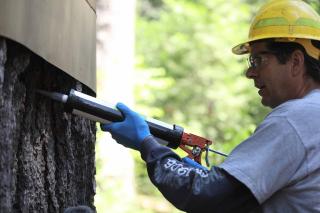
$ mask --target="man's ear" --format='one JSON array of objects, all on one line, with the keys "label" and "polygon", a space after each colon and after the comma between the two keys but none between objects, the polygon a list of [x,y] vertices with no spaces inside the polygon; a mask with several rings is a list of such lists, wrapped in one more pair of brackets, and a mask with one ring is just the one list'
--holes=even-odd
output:
[{"label": "man's ear", "polygon": [[300,50],[296,50],[291,54],[292,68],[292,74],[294,77],[302,74],[303,75],[305,71],[305,60],[304,53]]}]

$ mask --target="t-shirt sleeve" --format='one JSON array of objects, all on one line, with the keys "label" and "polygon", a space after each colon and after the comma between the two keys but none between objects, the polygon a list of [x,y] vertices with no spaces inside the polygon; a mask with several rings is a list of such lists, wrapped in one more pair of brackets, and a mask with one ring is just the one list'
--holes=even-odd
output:
[{"label": "t-shirt sleeve", "polygon": [[260,204],[267,200],[275,192],[289,184],[292,180],[292,178],[299,167],[300,166],[305,155],[305,149],[298,134],[295,129],[285,117],[273,116],[266,119],[256,130],[252,136],[243,142],[233,150],[229,156],[219,167],[223,169],[248,187],[254,195]]}]

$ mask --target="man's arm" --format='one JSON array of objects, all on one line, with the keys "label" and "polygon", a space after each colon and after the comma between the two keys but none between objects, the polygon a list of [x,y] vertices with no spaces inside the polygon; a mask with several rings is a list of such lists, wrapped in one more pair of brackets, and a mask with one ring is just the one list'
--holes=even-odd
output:
[{"label": "man's arm", "polygon": [[141,144],[141,155],[147,166],[149,176],[152,182],[160,191],[168,201],[178,208],[189,213],[196,212],[249,212],[258,207],[258,202],[247,187],[222,169],[217,167],[212,167],[211,170],[206,170],[194,167],[181,161],[180,157],[168,148],[158,144],[152,136],[148,136]]},{"label": "man's arm", "polygon": [[157,143],[150,133],[148,126],[144,119],[137,113],[131,110],[123,104],[118,103],[117,107],[124,116],[124,120],[120,122],[116,122],[109,124],[102,124],[101,129],[105,131],[109,131],[117,142],[131,149],[139,150],[143,159],[146,161],[149,175],[151,180],[168,200],[175,206],[180,209],[190,213],[222,212],[247,212],[257,207],[257,202],[248,189],[241,183],[227,173],[222,169],[213,166],[210,171],[203,169],[181,162],[181,159],[172,150]]}]

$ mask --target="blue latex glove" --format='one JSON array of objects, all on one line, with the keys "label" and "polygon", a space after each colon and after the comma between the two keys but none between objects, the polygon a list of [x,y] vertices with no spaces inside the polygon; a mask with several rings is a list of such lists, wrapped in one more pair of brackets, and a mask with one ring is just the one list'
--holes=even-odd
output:
[{"label": "blue latex glove", "polygon": [[131,149],[140,150],[141,143],[147,136],[151,135],[149,128],[145,120],[137,113],[132,110],[122,103],[118,103],[116,106],[117,108],[122,114],[125,119],[120,122],[115,122],[108,124],[101,124],[101,128],[103,131],[107,131],[111,133],[113,139],[114,139],[119,143]]},{"label": "blue latex glove", "polygon": [[188,164],[194,167],[205,170],[209,170],[208,169],[195,161],[188,157],[186,157],[182,158],[182,160],[183,162]]}]

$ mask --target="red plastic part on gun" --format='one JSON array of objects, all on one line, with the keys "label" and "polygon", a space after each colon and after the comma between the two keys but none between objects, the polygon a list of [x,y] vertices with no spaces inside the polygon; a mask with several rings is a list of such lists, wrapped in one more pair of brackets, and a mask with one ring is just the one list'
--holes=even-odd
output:
[{"label": "red plastic part on gun", "polygon": [[[190,133],[186,133],[184,132],[182,136],[181,142],[179,146],[179,147],[187,153],[189,158],[193,159],[200,164],[201,164],[201,156],[204,150],[205,151],[212,143],[213,142],[207,139]],[[192,147],[192,149],[190,148],[188,147]]]}]

